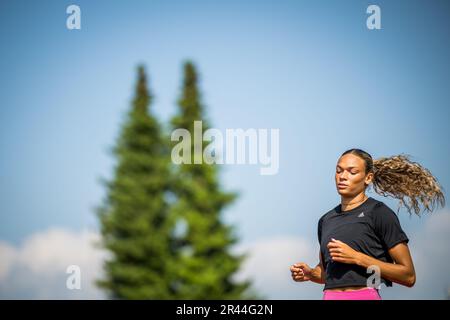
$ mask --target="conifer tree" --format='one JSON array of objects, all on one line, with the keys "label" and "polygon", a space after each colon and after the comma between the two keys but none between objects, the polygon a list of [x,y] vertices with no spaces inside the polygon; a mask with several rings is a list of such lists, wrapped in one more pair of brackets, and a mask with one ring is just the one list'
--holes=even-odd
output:
[{"label": "conifer tree", "polygon": [[[194,164],[194,121],[202,121],[203,132],[210,127],[205,119],[204,111],[198,87],[198,77],[194,64],[188,60],[184,65],[184,76],[181,96],[178,102],[178,113],[171,119],[172,129],[184,128],[190,132],[191,140],[191,164],[180,164],[175,166],[173,189],[176,199],[171,208],[171,212],[177,222],[176,229],[180,230],[177,235],[176,250],[178,254],[174,272],[177,272],[175,289],[177,299],[248,299],[257,298],[255,294],[250,292],[250,282],[246,280],[238,282],[233,278],[247,254],[231,254],[230,249],[238,240],[233,227],[224,223],[221,215],[224,209],[236,199],[237,194],[223,191],[218,180],[219,171],[217,165],[205,164]],[[171,146],[181,143],[174,141]],[[202,142],[202,151],[206,142]]]},{"label": "conifer tree", "polygon": [[162,133],[160,125],[149,109],[153,98],[147,87],[147,82],[144,66],[139,66],[135,95],[113,152],[117,160],[112,181],[106,182],[107,196],[98,210],[104,247],[111,253],[109,260],[105,263],[105,277],[97,282],[101,287],[105,288],[112,298],[123,299],[163,299],[172,298],[171,279],[167,266],[171,260],[170,239],[171,225],[168,219],[168,205],[165,195],[167,191],[170,159],[167,141]]}]

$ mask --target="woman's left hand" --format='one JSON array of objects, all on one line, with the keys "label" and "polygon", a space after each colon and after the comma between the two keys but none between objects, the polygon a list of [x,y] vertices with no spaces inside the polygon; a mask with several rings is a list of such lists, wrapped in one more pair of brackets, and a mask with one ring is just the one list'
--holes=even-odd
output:
[{"label": "woman's left hand", "polygon": [[327,244],[332,260],[332,261],[350,264],[358,264],[358,261],[360,253],[352,248],[350,246],[339,240],[337,240],[333,239]]}]

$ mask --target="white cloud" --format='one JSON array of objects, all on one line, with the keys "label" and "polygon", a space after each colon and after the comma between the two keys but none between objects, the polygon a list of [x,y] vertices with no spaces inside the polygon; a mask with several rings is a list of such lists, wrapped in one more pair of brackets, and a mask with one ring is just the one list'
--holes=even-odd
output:
[{"label": "white cloud", "polygon": [[[21,246],[14,247],[5,242],[0,242],[0,298],[39,299],[94,299],[105,298],[104,294],[94,285],[94,281],[102,276],[101,262],[106,258],[106,253],[93,246],[100,240],[97,233],[85,231],[76,233],[62,229],[51,229],[44,232],[37,233],[27,238]],[[293,237],[280,237],[258,241],[248,246],[242,245],[238,247],[236,251],[249,250],[251,255],[235,278],[252,278],[255,289],[265,297],[271,299],[317,299],[321,297],[321,286],[310,283],[297,283],[292,281],[289,268],[293,263],[301,261],[317,263],[318,258],[316,253],[319,246],[312,246],[307,240]],[[67,290],[66,285],[67,275],[66,268],[70,265],[78,265],[81,269],[81,290]]]},{"label": "white cloud", "polygon": [[15,249],[7,243],[3,241],[0,241],[0,282],[4,280],[7,277],[8,273],[11,268],[15,258]]},{"label": "white cloud", "polygon": [[306,262],[313,268],[319,261],[318,246],[311,241],[298,237],[277,237],[269,239],[261,240],[248,245],[242,245],[236,248],[236,252],[248,252],[249,256],[243,265],[243,267],[236,277],[237,280],[246,279],[252,280],[254,289],[266,298],[271,299],[320,299],[322,296],[322,286],[311,282],[294,282],[291,277],[290,266],[295,263],[300,262]]},{"label": "white cloud", "polygon": [[[98,299],[104,297],[103,293],[95,286],[94,281],[102,275],[102,262],[106,256],[104,252],[94,245],[100,240],[97,233],[85,230],[77,233],[61,229],[51,229],[44,232],[37,233],[26,239],[20,247],[14,247],[4,242],[0,243],[0,298],[7,299],[15,298],[36,299]],[[66,288],[66,280],[71,275],[66,273],[67,267],[71,265],[78,265],[81,270],[81,290],[70,290]]]}]

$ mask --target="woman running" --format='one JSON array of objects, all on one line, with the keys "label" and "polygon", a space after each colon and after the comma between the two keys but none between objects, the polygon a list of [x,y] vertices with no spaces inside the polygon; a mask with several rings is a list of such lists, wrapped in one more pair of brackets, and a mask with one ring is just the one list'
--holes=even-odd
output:
[{"label": "woman running", "polygon": [[404,205],[410,214],[414,213],[420,215],[420,203],[427,212],[432,212],[436,205],[444,206],[445,200],[442,190],[434,176],[426,169],[417,163],[410,161],[407,156],[401,155],[373,160],[370,154],[360,149],[350,149],[343,153],[337,163],[335,177],[336,188],[341,198],[341,203],[321,217],[318,223],[318,238],[320,246],[319,263],[314,269],[302,262],[294,264],[290,268],[293,280],[298,282],[311,281],[320,284],[325,284],[323,291],[323,300],[381,300],[379,290],[381,282],[390,287],[393,282],[412,288],[416,280],[415,270],[408,246],[409,239],[402,229],[397,215],[385,204],[366,195],[366,188],[372,183],[375,192],[384,196],[392,196],[400,201],[400,205]]}]

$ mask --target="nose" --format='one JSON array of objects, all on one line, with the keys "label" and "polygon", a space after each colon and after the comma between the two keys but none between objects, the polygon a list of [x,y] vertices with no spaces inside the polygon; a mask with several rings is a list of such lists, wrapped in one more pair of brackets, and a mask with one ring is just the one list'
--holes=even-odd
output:
[{"label": "nose", "polygon": [[338,176],[340,180],[347,180],[347,175],[346,171],[342,171]]}]

